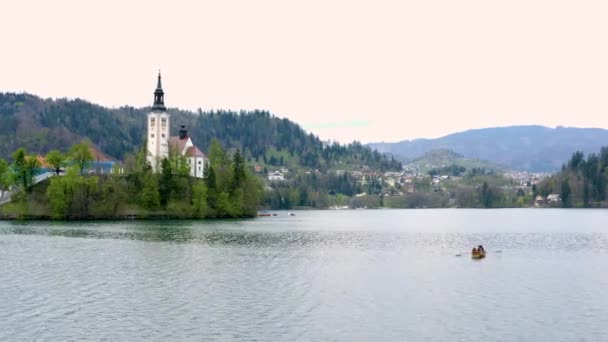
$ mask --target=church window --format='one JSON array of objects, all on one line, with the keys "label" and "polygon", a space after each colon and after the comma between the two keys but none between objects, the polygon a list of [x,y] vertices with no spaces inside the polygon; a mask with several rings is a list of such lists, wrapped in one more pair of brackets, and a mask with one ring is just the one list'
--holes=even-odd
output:
[{"label": "church window", "polygon": [[156,136],[153,134],[151,134],[151,138],[154,138]]},{"label": "church window", "polygon": [[165,134],[164,133],[160,135],[162,136],[160,137],[165,138]]},{"label": "church window", "polygon": [[150,120],[150,124],[153,128],[155,126],[155,122],[156,122],[155,118],[151,118]]},{"label": "church window", "polygon": [[198,162],[199,166],[201,163],[200,159]]},{"label": "church window", "polygon": [[161,127],[164,128],[167,126],[167,119],[165,118],[161,118]]}]

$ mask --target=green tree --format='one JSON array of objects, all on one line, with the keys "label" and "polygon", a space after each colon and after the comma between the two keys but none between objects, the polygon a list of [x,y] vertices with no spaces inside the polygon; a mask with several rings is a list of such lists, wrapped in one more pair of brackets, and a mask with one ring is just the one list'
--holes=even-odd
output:
[{"label": "green tree", "polygon": [[64,219],[66,216],[68,207],[66,183],[64,177],[55,177],[51,179],[46,192],[47,199],[51,209],[51,215],[53,219]]},{"label": "green tree", "polygon": [[33,184],[34,175],[36,170],[39,166],[38,158],[32,155],[28,155],[24,148],[20,148],[12,154],[13,161],[13,167],[15,171],[15,176],[18,181],[23,187],[24,191],[30,192]]},{"label": "green tree", "polygon": [[204,182],[198,180],[194,182],[193,189],[193,200],[192,198],[193,212],[194,216],[198,218],[204,218],[207,214],[207,189]]},{"label": "green tree", "polygon": [[245,164],[238,148],[233,157],[233,176],[232,189],[233,191],[241,187],[246,178]]},{"label": "green tree", "polygon": [[26,167],[26,161],[27,153],[25,148],[18,148],[11,156],[13,160],[13,167],[15,171],[15,176],[18,181],[23,187],[24,190],[28,188],[28,181]]},{"label": "green tree", "polygon": [[226,154],[222,148],[218,139],[213,139],[210,146],[209,151],[209,159],[212,167],[213,167],[217,170],[228,164],[228,160]]},{"label": "green tree", "polygon": [[80,171],[81,176],[83,174],[86,167],[88,167],[93,159],[93,155],[91,151],[91,144],[89,140],[85,139],[80,143],[73,145],[70,150],[69,154],[70,156],[78,166]]},{"label": "green tree", "polygon": [[148,210],[154,210],[158,208],[160,204],[158,182],[157,177],[153,174],[147,171],[144,175],[142,180],[143,186],[141,190],[140,197],[140,203],[142,207]]},{"label": "green tree", "polygon": [[562,206],[566,208],[570,207],[571,206],[570,199],[571,190],[569,184],[568,179],[563,179],[561,185],[561,190]]},{"label": "green tree", "polygon": [[53,168],[56,173],[58,176],[60,172],[63,167],[65,167],[66,163],[66,156],[58,150],[52,150],[46,155],[45,159],[48,164]]},{"label": "green tree", "polygon": [[173,190],[173,174],[171,162],[167,158],[163,158],[161,162],[161,172],[159,186],[160,194],[160,205],[166,206],[168,202],[171,197],[171,194]]},{"label": "green tree", "polygon": [[489,186],[487,182],[484,182],[482,186],[481,193],[481,202],[484,208],[492,208],[493,202],[493,193]]},{"label": "green tree", "polygon": [[9,188],[13,183],[13,176],[10,168],[8,164],[4,159],[0,158],[0,195],[4,195],[4,192],[8,190]]}]

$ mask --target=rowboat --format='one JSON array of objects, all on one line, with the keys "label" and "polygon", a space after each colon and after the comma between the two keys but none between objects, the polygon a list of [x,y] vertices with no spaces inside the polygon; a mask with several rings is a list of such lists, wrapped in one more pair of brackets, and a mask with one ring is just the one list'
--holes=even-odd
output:
[{"label": "rowboat", "polygon": [[475,251],[474,253],[473,251],[471,255],[472,259],[480,259],[485,258],[486,254],[486,252],[484,251]]}]

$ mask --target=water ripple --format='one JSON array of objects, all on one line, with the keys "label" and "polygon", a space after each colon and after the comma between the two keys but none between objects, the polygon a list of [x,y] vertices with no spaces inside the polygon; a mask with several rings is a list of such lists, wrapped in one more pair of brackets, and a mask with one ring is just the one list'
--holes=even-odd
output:
[{"label": "water ripple", "polygon": [[[517,219],[510,219],[510,227],[486,224],[492,212],[501,222],[508,219],[504,211],[373,211],[364,215],[321,212],[301,213],[295,218],[217,222],[107,222],[52,224],[42,222],[0,223],[0,340],[33,340],[226,341],[317,341],[422,340],[426,341],[607,340],[608,306],[606,267],[608,263],[608,237],[604,211],[574,212],[549,211],[550,216],[559,216],[559,220],[541,215],[544,211],[516,211]],[[470,247],[482,242],[489,252],[486,259],[474,262],[466,256]]]}]

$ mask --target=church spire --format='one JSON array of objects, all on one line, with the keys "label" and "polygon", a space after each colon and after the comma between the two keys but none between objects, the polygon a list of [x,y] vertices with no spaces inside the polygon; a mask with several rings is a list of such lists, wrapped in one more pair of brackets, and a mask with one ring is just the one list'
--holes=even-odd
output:
[{"label": "church spire", "polygon": [[153,110],[165,111],[166,109],[165,105],[164,104],[164,93],[162,89],[161,74],[159,70],[158,77],[157,86],[155,91],[154,94],[154,103],[152,107]]}]

